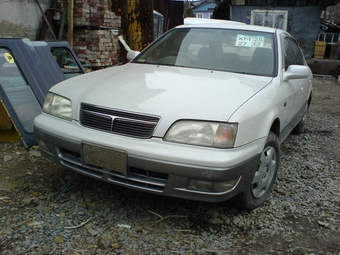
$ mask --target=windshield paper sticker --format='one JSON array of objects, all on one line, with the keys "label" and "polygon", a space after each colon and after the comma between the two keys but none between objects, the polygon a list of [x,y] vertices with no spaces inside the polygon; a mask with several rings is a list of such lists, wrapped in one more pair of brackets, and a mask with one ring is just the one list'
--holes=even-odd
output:
[{"label": "windshield paper sticker", "polygon": [[236,40],[235,46],[253,47],[263,47],[264,43],[264,36],[258,36],[246,35],[238,34]]}]

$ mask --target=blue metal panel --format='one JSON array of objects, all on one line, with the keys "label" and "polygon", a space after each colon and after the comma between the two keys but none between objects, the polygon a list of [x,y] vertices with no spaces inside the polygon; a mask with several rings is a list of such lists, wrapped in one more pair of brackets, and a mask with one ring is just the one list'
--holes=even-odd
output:
[{"label": "blue metal panel", "polygon": [[[51,52],[55,48],[65,48],[71,54],[79,68],[80,73],[85,73],[84,69],[67,41],[47,42],[37,41],[33,42],[28,39],[16,38],[0,38],[0,49],[5,49],[14,59],[17,70],[21,73],[16,77],[22,80],[11,81],[6,77],[7,80],[0,84],[0,98],[4,103],[7,110],[14,122],[24,142],[27,147],[37,144],[33,129],[33,120],[35,116],[40,113],[39,110],[43,104],[46,95],[52,86],[66,79],[64,73]],[[5,64],[4,56],[1,55],[0,68]],[[2,71],[6,72],[6,67]]]}]

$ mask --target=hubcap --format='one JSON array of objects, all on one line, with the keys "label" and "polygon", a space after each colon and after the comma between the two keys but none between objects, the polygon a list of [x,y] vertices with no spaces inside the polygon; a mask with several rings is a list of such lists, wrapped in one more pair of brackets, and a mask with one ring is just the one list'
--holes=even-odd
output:
[{"label": "hubcap", "polygon": [[261,162],[256,172],[252,182],[252,193],[255,198],[259,198],[263,196],[267,191],[270,187],[271,183],[273,182],[273,178],[276,170],[277,159],[276,152],[275,148],[271,146],[267,146],[263,152],[262,152],[260,160]]}]

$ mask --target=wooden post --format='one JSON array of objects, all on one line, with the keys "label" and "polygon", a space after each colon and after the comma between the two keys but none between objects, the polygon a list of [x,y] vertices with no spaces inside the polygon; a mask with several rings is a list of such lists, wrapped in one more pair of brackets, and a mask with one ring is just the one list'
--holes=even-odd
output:
[{"label": "wooden post", "polygon": [[67,28],[67,40],[69,43],[71,47],[73,47],[74,41],[73,42],[74,36],[74,29],[73,22],[74,24],[73,18],[74,0],[68,0],[68,11]]}]

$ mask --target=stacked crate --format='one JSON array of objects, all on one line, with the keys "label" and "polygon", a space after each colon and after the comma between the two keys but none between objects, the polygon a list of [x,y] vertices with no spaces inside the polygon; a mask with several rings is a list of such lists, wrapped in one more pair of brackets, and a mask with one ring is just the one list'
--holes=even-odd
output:
[{"label": "stacked crate", "polygon": [[74,50],[80,60],[84,62],[90,62],[93,67],[105,67],[117,65],[120,63],[119,58],[119,49],[118,32],[121,25],[121,18],[113,12],[109,11],[108,0],[75,0],[74,5]]}]

